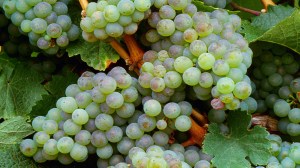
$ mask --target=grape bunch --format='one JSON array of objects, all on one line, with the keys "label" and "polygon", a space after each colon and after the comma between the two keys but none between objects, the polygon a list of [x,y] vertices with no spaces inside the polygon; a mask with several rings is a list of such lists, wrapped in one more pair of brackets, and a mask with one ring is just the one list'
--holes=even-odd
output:
[{"label": "grape bunch", "polygon": [[204,4],[206,5],[213,6],[219,8],[225,8],[228,3],[232,1],[230,0],[203,0]]},{"label": "grape bunch", "polygon": [[[175,130],[186,132],[191,128],[191,121],[189,116],[192,112],[192,105],[184,101],[178,103],[170,102],[166,104],[162,108],[160,103],[156,100],[142,97],[139,91],[138,83],[137,79],[130,76],[123,67],[115,67],[106,74],[101,72],[96,74],[88,71],[84,72],[78,80],[76,84],[72,84],[67,87],[65,91],[66,97],[62,97],[56,101],[56,107],[49,110],[46,116],[39,116],[33,119],[32,126],[36,132],[33,136],[33,139],[24,139],[19,148],[25,156],[32,157],[37,163],[42,163],[48,160],[56,160],[65,165],[70,164],[74,161],[78,162],[82,162],[86,160],[89,154],[96,154],[101,160],[117,160],[120,155],[124,159],[131,148],[138,147],[145,150],[153,145],[157,145],[161,147],[168,148],[169,144],[169,140]],[[143,102],[141,110],[139,107]]]},{"label": "grape bunch", "polygon": [[300,79],[297,75],[300,65],[293,52],[287,50],[282,46],[259,42],[252,47],[255,51],[257,59],[254,61],[251,73],[251,80],[252,78],[256,88],[252,95],[257,101],[257,106],[258,108],[256,112],[261,113],[271,111],[275,115],[280,118],[278,124],[278,128],[280,132],[290,135],[292,139],[297,138],[300,134],[300,122],[299,118],[300,114],[298,93],[300,90],[299,85]]},{"label": "grape bunch", "polygon": [[29,38],[29,42],[34,46],[36,46],[44,51],[48,54],[52,55],[57,53],[60,48],[65,48],[70,42],[75,40],[79,37],[80,33],[80,29],[76,25],[72,24],[71,18],[68,14],[68,9],[67,5],[63,2],[52,0],[4,0],[2,6],[6,16],[11,20],[13,24],[19,28],[19,30],[22,34],[26,34]]},{"label": "grape bunch", "polygon": [[151,0],[119,0],[115,1],[101,0],[97,2],[90,2],[86,9],[86,16],[81,20],[80,25],[81,29],[83,30],[82,35],[85,40],[89,42],[94,42],[98,40],[104,40],[110,37],[116,38],[121,36],[125,34],[130,35],[134,34],[138,29],[138,25],[147,15],[151,6]]},{"label": "grape bunch", "polygon": [[[169,88],[174,89],[188,87],[192,88],[196,97],[201,100],[211,100],[212,108],[234,110],[240,108],[242,102],[248,98],[252,92],[251,82],[246,73],[252,62],[252,52],[243,36],[237,32],[241,25],[241,20],[238,16],[233,14],[229,15],[225,10],[216,10],[212,12],[198,12],[195,5],[186,0],[170,0],[160,4],[158,0],[154,2],[154,6],[158,8],[158,12],[152,12],[147,21],[151,28],[146,32],[144,36],[147,42],[151,44],[152,50],[146,52],[143,59],[145,63],[141,69],[140,79],[148,78],[148,83],[140,85],[146,88],[151,88],[152,91],[162,94],[164,88]],[[185,93],[175,95],[184,98]]]},{"label": "grape bunch", "polygon": [[24,57],[29,56],[32,52],[34,47],[27,42],[28,41],[28,37],[25,36],[20,33],[18,27],[11,23],[1,11],[0,12],[0,46],[4,47],[1,49],[6,52],[9,56],[17,57],[18,56]]},{"label": "grape bunch", "polygon": [[281,137],[275,134],[270,134],[268,137],[271,143],[271,149],[272,157],[270,157],[267,165],[266,168],[280,167],[289,168],[298,168],[300,165],[300,159],[299,155],[300,149],[300,143],[296,142],[292,143],[285,141],[282,140]]}]

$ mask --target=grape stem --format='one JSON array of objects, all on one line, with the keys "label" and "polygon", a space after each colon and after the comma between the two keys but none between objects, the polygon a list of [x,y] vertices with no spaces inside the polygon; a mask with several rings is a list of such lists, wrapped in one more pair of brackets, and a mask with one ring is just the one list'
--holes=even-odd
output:
[{"label": "grape stem", "polygon": [[265,10],[267,11],[269,5],[273,5],[271,6],[277,5],[271,0],[261,0],[261,2],[263,5]]},{"label": "grape stem", "polygon": [[79,0],[79,2],[81,6],[82,9],[85,10],[87,8],[88,2],[87,0]]},{"label": "grape stem", "polygon": [[278,130],[278,126],[277,128],[278,122],[275,118],[274,118],[270,116],[266,115],[257,114],[253,114],[251,120],[251,124],[252,126],[259,125],[267,128],[268,131],[273,132],[277,132]]},{"label": "grape stem", "polygon": [[207,124],[203,127],[199,126],[194,119],[190,118],[192,123],[192,125],[189,131],[190,135],[190,138],[186,141],[181,144],[182,145],[185,147],[193,145],[197,145],[202,146],[203,141],[207,131]]},{"label": "grape stem", "polygon": [[191,115],[198,120],[201,124],[202,125],[208,124],[208,122],[207,117],[203,115],[199,112],[193,108],[192,110],[192,114]]},{"label": "grape stem", "polygon": [[246,8],[239,5],[237,3],[231,2],[230,5],[235,9],[249,13],[254,15],[258,16],[262,13],[261,12]]},{"label": "grape stem", "polygon": [[129,69],[132,70],[136,67],[140,69],[143,63],[142,59],[144,54],[144,52],[140,47],[137,42],[134,36],[135,35],[124,35],[123,39],[129,51],[131,60],[132,60],[132,65],[130,65]]}]

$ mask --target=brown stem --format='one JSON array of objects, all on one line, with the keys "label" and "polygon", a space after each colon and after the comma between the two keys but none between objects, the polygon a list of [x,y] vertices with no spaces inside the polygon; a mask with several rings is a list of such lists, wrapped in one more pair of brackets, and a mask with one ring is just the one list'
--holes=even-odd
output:
[{"label": "brown stem", "polygon": [[254,15],[258,16],[262,13],[261,12],[249,9],[241,6],[236,3],[232,2],[229,4],[235,9],[249,13]]},{"label": "brown stem", "polygon": [[259,125],[267,128],[268,131],[273,132],[274,132],[278,131],[277,124],[278,126],[278,121],[274,118],[270,116],[266,115],[259,115],[256,114],[252,115],[251,123],[254,127],[254,125]]},{"label": "brown stem", "polygon": [[207,118],[204,116],[199,112],[193,108],[192,113],[191,115],[201,123],[201,125],[204,125],[208,123]]},{"label": "brown stem", "polygon": [[143,54],[144,56],[144,51],[141,49],[133,35],[124,35],[123,38],[126,45],[129,51],[130,57],[132,61],[132,65],[129,67],[132,71],[135,67],[141,68],[142,64],[143,64],[142,60]]},{"label": "brown stem", "polygon": [[202,146],[202,143],[206,134],[207,131],[205,127],[203,127],[199,126],[191,117],[192,126],[190,130],[189,129],[190,137],[187,141],[186,141],[181,144],[182,145],[185,147],[188,146],[193,145],[197,145]]},{"label": "brown stem", "polygon": [[124,59],[127,65],[131,65],[132,63],[132,61],[129,55],[117,40],[114,39],[110,41],[110,44],[114,49],[120,56],[123,60]]},{"label": "brown stem", "polygon": [[87,0],[79,0],[80,5],[83,10],[85,10],[87,8],[88,2]]},{"label": "brown stem", "polygon": [[276,5],[272,0],[261,0],[261,2],[263,5],[265,10],[267,11],[268,6],[271,5],[273,6]]}]

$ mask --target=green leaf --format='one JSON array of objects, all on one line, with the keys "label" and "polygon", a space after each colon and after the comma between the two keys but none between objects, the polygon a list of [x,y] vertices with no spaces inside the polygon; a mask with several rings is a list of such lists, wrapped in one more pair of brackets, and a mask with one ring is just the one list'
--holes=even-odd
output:
[{"label": "green leaf", "polygon": [[286,19],[281,22],[273,28],[267,31],[264,35],[259,38],[260,41],[265,41],[279,44],[289,48],[296,52],[300,54],[300,44],[299,46],[300,40],[300,11],[299,9],[295,11],[294,11],[292,15]]},{"label": "green leaf", "polygon": [[0,167],[7,168],[39,168],[38,164],[34,162],[34,160],[24,156],[20,151],[19,149],[19,145],[12,145],[4,149],[0,149]]},{"label": "green leaf", "polygon": [[0,124],[0,149],[14,144],[19,144],[23,138],[27,137],[27,136],[32,134],[34,131],[29,123],[27,123],[25,118],[20,116],[16,117],[6,120]]},{"label": "green leaf", "polygon": [[42,99],[42,95],[48,94],[47,93],[42,84],[43,78],[40,74],[32,69],[27,65],[21,62],[11,59],[4,55],[1,55],[0,60],[0,103],[0,118],[8,119],[17,116],[27,116],[31,112],[32,108],[36,103],[38,101]]},{"label": "green leaf", "polygon": [[222,168],[230,168],[237,167],[250,168],[251,166],[250,162],[254,165],[266,165],[268,160],[271,155],[269,151],[271,146],[267,138],[268,134],[269,134],[264,127],[256,126],[252,129],[248,129],[249,124],[252,116],[246,114],[246,112],[236,111],[230,111],[228,117],[228,126],[231,132],[227,135],[224,135],[221,133],[218,125],[214,123],[209,125],[208,129],[209,133],[205,137],[203,148],[204,152],[213,156],[212,162],[214,166]]},{"label": "green leaf", "polygon": [[111,62],[116,62],[119,58],[119,56],[109,44],[104,42],[97,42],[91,43],[84,41],[81,37],[80,39],[73,43],[68,46],[67,51],[70,57],[78,55],[80,55],[82,60],[87,63],[88,66],[92,67],[97,70],[103,71],[109,66]]},{"label": "green leaf", "polygon": [[[278,25],[279,27],[282,23],[280,22],[286,19],[290,17],[295,10],[295,9],[289,6],[286,6],[279,5],[275,6],[270,6],[267,13],[262,13],[260,16],[254,17],[252,22],[244,21],[242,23],[242,29],[240,32],[245,34],[245,38],[246,38],[248,42],[253,42],[257,40],[261,40],[260,38],[264,36],[264,32],[265,33],[271,29],[278,29]],[[285,29],[290,31],[288,28]],[[275,35],[278,36],[278,34]]]},{"label": "green leaf", "polygon": [[65,90],[69,84],[77,83],[78,76],[75,74],[71,72],[70,72],[65,75],[54,75],[52,78],[52,80],[44,85],[45,89],[49,92],[49,95],[43,95],[42,100],[38,101],[36,106],[34,106],[32,111],[31,113],[31,117],[40,116],[40,115],[45,116],[46,114],[50,109],[55,107],[56,103],[57,100],[61,97],[65,96]]}]

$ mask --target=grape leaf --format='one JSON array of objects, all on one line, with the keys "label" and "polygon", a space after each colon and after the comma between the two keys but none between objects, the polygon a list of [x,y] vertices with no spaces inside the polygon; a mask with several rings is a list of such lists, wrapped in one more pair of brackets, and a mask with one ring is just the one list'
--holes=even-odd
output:
[{"label": "grape leaf", "polygon": [[[290,17],[295,10],[295,9],[289,6],[286,6],[278,5],[276,6],[270,6],[267,13],[262,13],[260,16],[254,17],[252,22],[244,21],[242,23],[242,28],[240,32],[245,34],[245,38],[246,38],[248,42],[253,42],[262,38],[266,32],[274,29],[278,30],[279,26],[283,23],[280,22],[283,21],[287,18],[291,18]],[[287,27],[285,29],[290,31]],[[279,35],[277,34],[273,34],[277,36]],[[282,37],[281,34],[280,37]]]},{"label": "grape leaf", "polygon": [[48,94],[41,83],[43,81],[43,77],[37,72],[24,63],[8,58],[6,55],[2,54],[0,58],[0,65],[1,69],[0,74],[0,118],[8,119],[17,116],[27,116],[31,112],[32,108],[36,103],[38,101],[42,99],[42,95]]},{"label": "grape leaf", "polygon": [[54,75],[52,78],[52,80],[44,85],[45,89],[47,90],[49,94],[47,95],[43,95],[42,100],[38,101],[36,105],[37,106],[34,106],[31,113],[30,112],[31,117],[40,116],[40,115],[45,116],[49,109],[54,108],[56,104],[56,101],[61,97],[65,96],[65,90],[68,85],[75,83],[77,83],[78,76],[74,73],[67,71],[70,72],[64,75]]},{"label": "grape leaf", "polygon": [[67,51],[69,55],[69,57],[75,56],[79,54],[81,57],[82,61],[86,62],[88,66],[92,67],[97,70],[103,71],[113,62],[115,63],[119,58],[119,56],[114,50],[108,43],[98,41],[93,43],[91,43],[84,41],[81,37],[80,39],[73,43],[68,46]]},{"label": "grape leaf", "polygon": [[0,149],[0,167],[7,168],[39,168],[40,166],[31,159],[27,157],[26,157],[21,153],[19,149],[19,145],[12,145],[3,149]]},{"label": "grape leaf", "polygon": [[34,132],[34,131],[29,123],[26,122],[26,118],[19,116],[17,117],[16,117],[6,120],[0,124],[0,149],[14,144],[19,144],[24,137],[26,137]]},{"label": "grape leaf", "polygon": [[205,137],[203,148],[204,152],[213,156],[212,162],[214,166],[218,167],[227,168],[240,167],[247,168],[251,167],[250,161],[254,165],[265,165],[271,155],[269,151],[271,146],[267,138],[268,134],[269,134],[264,127],[256,126],[252,129],[248,129],[251,118],[252,117],[245,112],[237,111],[230,111],[228,117],[228,126],[231,132],[227,135],[223,135],[220,131],[218,125],[214,123],[210,124],[208,129],[209,133]]}]

